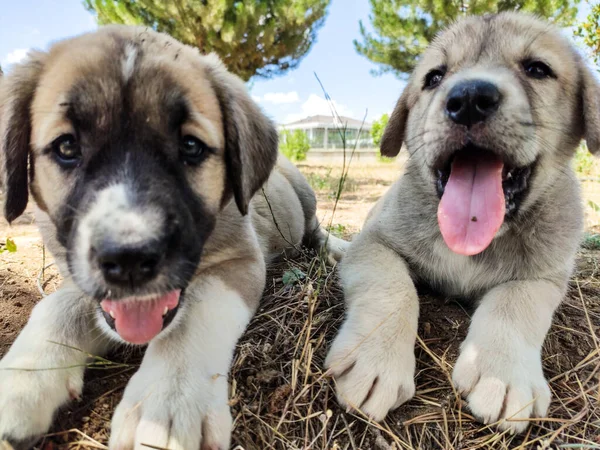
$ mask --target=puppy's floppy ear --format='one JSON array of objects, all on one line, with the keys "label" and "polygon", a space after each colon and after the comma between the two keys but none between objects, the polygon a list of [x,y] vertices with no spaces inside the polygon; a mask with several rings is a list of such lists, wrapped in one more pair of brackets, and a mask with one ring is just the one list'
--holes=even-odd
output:
[{"label": "puppy's floppy ear", "polygon": [[390,157],[396,157],[402,146],[404,139],[406,122],[408,118],[409,109],[408,108],[408,95],[409,85],[407,85],[398,101],[385,129],[380,145],[380,151],[383,156]]},{"label": "puppy's floppy ear", "polygon": [[4,208],[4,215],[7,221],[11,222],[20,216],[26,208],[28,201],[28,165],[31,129],[30,107],[43,66],[44,53],[34,52],[29,55],[27,61],[12,68],[11,73],[0,80],[0,154],[3,162],[2,166],[6,198]]},{"label": "puppy's floppy ear", "polygon": [[580,92],[582,104],[584,135],[589,151],[595,154],[600,153],[600,83],[594,75],[589,67],[582,60],[581,65],[581,84]]},{"label": "puppy's floppy ear", "polygon": [[216,57],[209,55],[212,60],[207,71],[219,100],[222,116],[225,141],[225,154],[228,182],[232,190],[238,208],[243,215],[247,214],[249,202],[254,194],[267,180],[275,164],[278,153],[278,134],[274,125],[263,113],[250,97],[243,82],[237,77],[229,73]]}]

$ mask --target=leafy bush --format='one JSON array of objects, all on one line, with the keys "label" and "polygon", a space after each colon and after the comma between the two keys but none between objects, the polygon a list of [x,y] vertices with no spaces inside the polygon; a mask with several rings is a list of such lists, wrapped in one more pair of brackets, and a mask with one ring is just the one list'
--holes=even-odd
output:
[{"label": "leafy bush", "polygon": [[310,172],[305,175],[308,181],[312,188],[316,191],[320,191],[328,188],[332,186],[337,180],[331,176],[332,168],[329,168],[324,176],[318,173]]},{"label": "leafy bush", "polygon": [[[313,189],[317,192],[322,193],[326,193],[328,198],[335,199],[337,196],[338,191],[340,187],[340,177],[336,174],[332,176],[332,170],[330,167],[324,175],[317,172],[313,172],[305,173],[305,176]],[[343,192],[356,192],[359,186],[356,180],[349,177],[346,177],[343,188]]]},{"label": "leafy bush", "polygon": [[380,144],[383,134],[389,120],[389,114],[383,114],[379,119],[375,120],[372,124],[371,131],[371,135],[373,142],[374,146],[378,148]]},{"label": "leafy bush", "polygon": [[284,130],[280,136],[280,150],[289,160],[296,162],[305,160],[307,153],[310,148],[309,140],[305,132],[301,130]]}]

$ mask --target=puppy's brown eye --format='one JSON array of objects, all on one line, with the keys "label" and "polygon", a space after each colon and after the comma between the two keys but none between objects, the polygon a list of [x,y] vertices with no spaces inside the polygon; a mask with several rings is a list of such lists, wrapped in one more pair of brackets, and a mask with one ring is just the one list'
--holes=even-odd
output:
[{"label": "puppy's brown eye", "polygon": [[527,60],[523,62],[523,67],[527,76],[536,79],[555,78],[554,74],[550,67],[546,64],[540,61],[532,60]]},{"label": "puppy's brown eye", "polygon": [[182,159],[184,163],[194,165],[200,163],[208,147],[201,141],[195,137],[190,135],[182,136],[180,147],[180,154]]},{"label": "puppy's brown eye", "polygon": [[446,67],[442,67],[430,71],[426,76],[424,82],[423,89],[433,89],[437,87],[442,81],[445,75],[446,71]]},{"label": "puppy's brown eye", "polygon": [[54,154],[58,163],[65,168],[72,168],[79,164],[82,155],[81,152],[81,148],[74,136],[70,134],[60,135],[57,139],[55,139],[51,145],[53,154]]}]

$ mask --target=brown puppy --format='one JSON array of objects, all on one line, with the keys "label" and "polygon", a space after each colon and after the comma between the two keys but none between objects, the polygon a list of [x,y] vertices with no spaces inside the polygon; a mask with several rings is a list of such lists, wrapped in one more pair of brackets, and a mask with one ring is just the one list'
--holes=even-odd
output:
[{"label": "brown puppy", "polygon": [[395,157],[403,144],[410,155],[405,174],[375,206],[358,238],[352,244],[340,270],[347,304],[347,318],[329,353],[327,365],[336,378],[338,399],[342,404],[360,409],[377,420],[414,396],[415,342],[419,305],[415,283],[427,284],[445,295],[471,299],[478,305],[453,373],[454,386],[467,398],[471,411],[485,423],[499,422],[500,428],[518,432],[526,429],[530,417],[545,417],[551,399],[542,370],[540,351],[554,312],[564,296],[582,231],[582,211],[578,183],[569,162],[583,137],[592,153],[600,151],[600,91],[598,83],[580,56],[556,28],[529,15],[504,13],[496,15],[464,18],[439,35],[423,55],[395,109],[382,139],[381,153]]},{"label": "brown puppy", "polygon": [[[252,101],[240,79],[228,73],[215,56],[204,56],[167,36],[146,29],[115,26],[58,43],[47,53],[34,53],[1,81],[1,140],[6,190],[5,216],[10,222],[26,209],[29,188],[39,208],[38,223],[65,280],[60,289],[37,304],[28,323],[0,364],[0,438],[25,449],[49,428],[57,408],[81,394],[86,355],[103,353],[112,343],[149,344],[141,366],[128,385],[113,418],[110,447],[118,449],[146,448],[193,449],[228,449],[232,422],[228,405],[227,374],[235,346],[260,301],[265,281],[265,263],[285,252],[294,252],[303,241],[321,246],[326,236],[315,219],[316,200],[308,183],[291,163],[277,155],[277,131]],[[329,238],[328,245],[333,257],[340,258],[345,242]]]}]

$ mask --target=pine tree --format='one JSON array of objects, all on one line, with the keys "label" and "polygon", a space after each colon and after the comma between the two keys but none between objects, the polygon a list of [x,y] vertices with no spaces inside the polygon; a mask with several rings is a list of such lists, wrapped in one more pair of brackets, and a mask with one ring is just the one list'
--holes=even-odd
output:
[{"label": "pine tree", "polygon": [[84,0],[85,6],[96,15],[97,21],[101,24],[115,23],[143,25],[167,33],[186,44],[198,47],[202,53],[216,52],[231,71],[246,80],[254,76],[265,77],[281,74],[297,66],[315,41],[318,29],[323,25],[330,0]]},{"label": "pine tree", "polygon": [[360,21],[360,32],[363,38],[362,42],[355,40],[354,44],[357,51],[378,65],[380,69],[373,74],[392,72],[400,78],[411,71],[419,56],[439,31],[462,15],[492,13],[508,10],[517,10],[535,13],[561,25],[571,25],[576,17],[578,0],[370,0],[372,13],[369,18],[375,33],[370,33],[364,23]]}]

